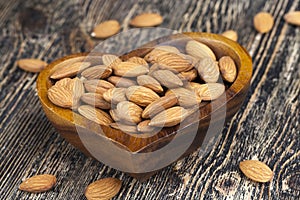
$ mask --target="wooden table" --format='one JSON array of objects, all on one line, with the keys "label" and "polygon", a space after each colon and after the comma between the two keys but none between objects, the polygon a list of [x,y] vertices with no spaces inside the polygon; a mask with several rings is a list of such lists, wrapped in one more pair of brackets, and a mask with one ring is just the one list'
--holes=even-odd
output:
[{"label": "wooden table", "polygon": [[[0,199],[84,199],[84,190],[89,183],[104,177],[116,177],[122,180],[122,189],[115,199],[280,199],[300,199],[300,129],[299,125],[300,65],[300,28],[285,23],[283,19],[284,14],[293,10],[300,10],[300,0],[257,0],[253,1],[243,0],[238,1],[234,0],[213,1],[209,0],[162,1],[158,0],[146,1],[105,1],[83,0],[61,1],[57,0],[7,1],[1,0],[0,5],[0,53],[1,57],[0,80]],[[180,31],[199,31],[217,33],[230,29],[236,30],[239,35],[238,42],[246,48],[253,58],[253,76],[249,93],[241,109],[224,128],[213,147],[212,151],[205,155],[197,152],[162,170],[147,181],[141,183],[125,174],[102,164],[86,156],[69,144],[58,134],[44,115],[35,90],[37,74],[22,71],[17,67],[16,60],[29,57],[39,58],[49,62],[72,53],[89,51],[101,40],[94,40],[89,35],[94,25],[108,19],[117,19],[122,25],[122,32],[131,29],[128,23],[133,16],[146,11],[159,12],[165,19],[160,27]],[[258,159],[269,165],[274,172],[274,176],[271,182],[263,184],[253,182],[244,176],[238,168],[239,162],[245,159]],[[53,173],[58,179],[57,185],[49,192],[38,194],[31,194],[19,191],[18,187],[22,180],[34,174]],[[268,34],[260,34],[253,29],[252,17],[259,11],[269,11],[275,18],[274,28]]]}]

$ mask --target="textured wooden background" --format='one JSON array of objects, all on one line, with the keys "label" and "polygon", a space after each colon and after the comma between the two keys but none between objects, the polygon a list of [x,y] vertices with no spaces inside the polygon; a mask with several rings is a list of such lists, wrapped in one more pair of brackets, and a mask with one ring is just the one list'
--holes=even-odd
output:
[{"label": "textured wooden background", "polygon": [[[56,0],[9,1],[1,0],[0,5],[0,123],[0,199],[62,199],[85,199],[84,190],[88,184],[102,177],[117,177],[123,181],[122,189],[115,199],[263,199],[300,199],[300,129],[299,125],[300,55],[300,28],[286,24],[283,19],[284,13],[294,10],[300,10],[300,0],[198,0],[172,0],[132,1],[89,0],[85,1],[75,0],[66,1]],[[164,22],[160,27],[181,31],[199,31],[220,33],[228,29],[235,29],[239,34],[239,42],[249,51],[253,58],[253,76],[251,88],[242,108],[225,127],[211,150],[206,156],[198,152],[166,168],[145,182],[141,183],[125,174],[104,165],[87,157],[67,143],[54,129],[46,118],[41,108],[35,89],[36,74],[24,72],[16,66],[16,59],[31,57],[39,58],[49,62],[68,54],[91,50],[99,41],[90,38],[89,34],[93,26],[107,19],[117,19],[122,25],[122,30],[127,30],[131,28],[128,23],[131,17],[146,11],[159,12],[164,18]],[[244,159],[258,159],[268,164],[274,170],[274,176],[270,183],[262,184],[253,182],[243,176],[237,164]],[[58,179],[56,187],[51,191],[40,194],[28,194],[17,189],[22,180],[34,174],[50,173],[56,175]],[[256,32],[252,25],[252,17],[261,10],[270,12],[275,18],[274,27],[270,33],[262,35]]]}]

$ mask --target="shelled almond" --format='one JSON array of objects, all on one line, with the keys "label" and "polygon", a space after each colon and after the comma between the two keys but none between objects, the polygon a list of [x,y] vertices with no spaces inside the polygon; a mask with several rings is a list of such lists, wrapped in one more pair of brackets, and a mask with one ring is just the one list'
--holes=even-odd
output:
[{"label": "shelled almond", "polygon": [[135,134],[141,133],[146,134],[160,129],[164,127],[170,127],[180,124],[187,117],[198,109],[202,101],[212,101],[220,97],[225,91],[225,87],[223,83],[222,77],[227,85],[231,84],[235,79],[237,74],[237,70],[234,60],[228,56],[217,57],[208,45],[195,40],[189,40],[184,47],[178,48],[170,44],[166,45],[158,45],[142,57],[133,56],[125,60],[110,54],[106,54],[99,57],[98,62],[90,62],[82,60],[75,62],[69,62],[71,64],[55,69],[50,76],[53,84],[48,91],[49,100],[56,105],[68,109],[72,109],[87,119],[101,125],[121,130],[126,133]]}]

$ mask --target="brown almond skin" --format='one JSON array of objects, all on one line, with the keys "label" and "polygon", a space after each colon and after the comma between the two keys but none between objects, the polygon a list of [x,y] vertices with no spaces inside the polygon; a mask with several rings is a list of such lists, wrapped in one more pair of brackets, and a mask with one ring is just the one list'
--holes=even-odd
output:
[{"label": "brown almond skin", "polygon": [[119,116],[120,120],[123,120],[133,124],[137,124],[138,123],[142,120],[141,117],[143,110],[139,106],[132,102],[128,101],[123,101],[117,104],[117,108],[118,118]]},{"label": "brown almond skin", "polygon": [[33,176],[27,179],[20,184],[19,189],[23,191],[34,193],[46,192],[47,191],[53,188],[56,183],[56,177],[52,175],[48,174],[41,174],[43,175],[39,175]]},{"label": "brown almond skin", "polygon": [[24,71],[33,72],[35,73],[38,72],[42,71],[47,65],[47,63],[41,60],[32,58],[25,58],[27,59],[22,59],[18,60],[17,65],[18,63],[19,68],[23,69]]},{"label": "brown almond skin", "polygon": [[131,86],[137,85],[137,83],[135,81],[128,78],[126,78],[118,76],[110,76],[107,80],[111,83],[115,85],[116,87],[127,88]]},{"label": "brown almond skin", "polygon": [[143,13],[139,15],[138,15],[131,20],[130,23],[131,26],[140,27],[150,27],[160,25],[163,21],[163,19],[161,15],[154,13]]},{"label": "brown almond skin", "polygon": [[163,88],[162,87],[158,81],[152,77],[148,75],[142,75],[137,77],[137,83],[141,86],[143,86],[149,88],[158,93],[159,93],[163,92]]},{"label": "brown almond skin", "polygon": [[246,160],[241,162],[240,161],[239,167],[244,174],[246,176],[252,180],[255,181],[264,183],[270,181],[273,176],[273,173],[271,169],[264,163],[260,161],[256,160]]},{"label": "brown almond skin", "polygon": [[88,119],[97,123],[101,125],[108,126],[109,126],[109,124],[113,122],[113,121],[110,116],[110,115],[100,109],[94,107],[89,105],[81,105],[80,107],[79,105],[78,111],[81,115]]},{"label": "brown almond skin", "polygon": [[88,68],[81,72],[81,75],[86,78],[89,79],[104,79],[108,77],[112,74],[112,69],[104,65],[99,65],[95,66]]},{"label": "brown almond skin", "polygon": [[107,199],[107,200],[112,198],[120,191],[122,183],[119,179],[113,178],[103,178],[92,183],[87,187],[85,191],[85,195],[88,200],[94,200]]},{"label": "brown almond skin", "polygon": [[145,107],[154,101],[160,98],[154,91],[146,87],[142,86],[132,86],[126,89],[126,97],[132,102],[136,103],[137,105]]},{"label": "brown almond skin", "polygon": [[168,88],[174,88],[178,87],[183,86],[183,83],[181,79],[176,75],[172,72],[168,70],[157,70],[152,73],[152,76],[162,85]]},{"label": "brown almond skin", "polygon": [[91,34],[92,37],[103,39],[107,38],[113,35],[114,35],[120,31],[120,25],[118,21],[114,20],[109,20],[101,23],[96,26]]},{"label": "brown almond skin", "polygon": [[219,59],[219,68],[222,76],[224,80],[225,80],[231,83],[232,82],[236,79],[237,73],[237,69],[234,61],[231,57],[227,56],[224,56]]},{"label": "brown almond skin", "polygon": [[172,94],[165,96],[158,99],[147,106],[144,110],[142,114],[143,119],[144,118],[148,118],[151,116],[153,116],[162,111],[165,109],[167,109],[177,104],[178,103],[178,99],[177,99],[176,95]]}]

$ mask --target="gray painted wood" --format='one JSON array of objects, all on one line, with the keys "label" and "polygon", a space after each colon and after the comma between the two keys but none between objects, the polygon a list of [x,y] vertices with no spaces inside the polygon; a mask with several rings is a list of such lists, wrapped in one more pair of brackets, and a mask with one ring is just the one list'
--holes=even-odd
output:
[{"label": "gray painted wood", "polygon": [[[0,1],[0,53],[1,57],[0,78],[0,199],[84,199],[84,190],[89,183],[104,177],[117,177],[123,181],[122,188],[116,199],[300,199],[300,129],[299,124],[300,56],[300,28],[286,24],[282,18],[285,13],[292,10],[300,10],[300,2],[292,0],[260,0],[252,1],[242,0],[198,1],[194,0],[178,1],[125,1],[59,1],[42,0],[22,1]],[[42,111],[35,89],[37,74],[27,73],[17,68],[16,60],[29,57],[39,58],[49,62],[68,54],[90,50],[100,41],[89,38],[89,34],[95,24],[108,19],[117,19],[122,25],[122,31],[131,29],[127,22],[137,14],[146,11],[160,12],[164,17],[164,22],[160,27],[181,31],[202,31],[220,33],[228,29],[236,29],[239,34],[239,41],[252,55],[254,68],[251,89],[241,109],[225,127],[209,153],[203,156],[199,151],[162,170],[147,181],[141,183],[123,173],[113,169],[87,157],[67,143],[53,128]],[[238,163],[245,159],[258,159],[268,164],[274,170],[274,176],[270,183],[262,184],[253,182],[246,178],[238,168]],[[58,182],[53,190],[45,193],[33,194],[22,192],[17,189],[22,180],[34,174],[50,173],[57,176]],[[256,32],[252,25],[252,17],[261,10],[270,12],[275,18],[274,27],[270,33],[262,35]]]}]

